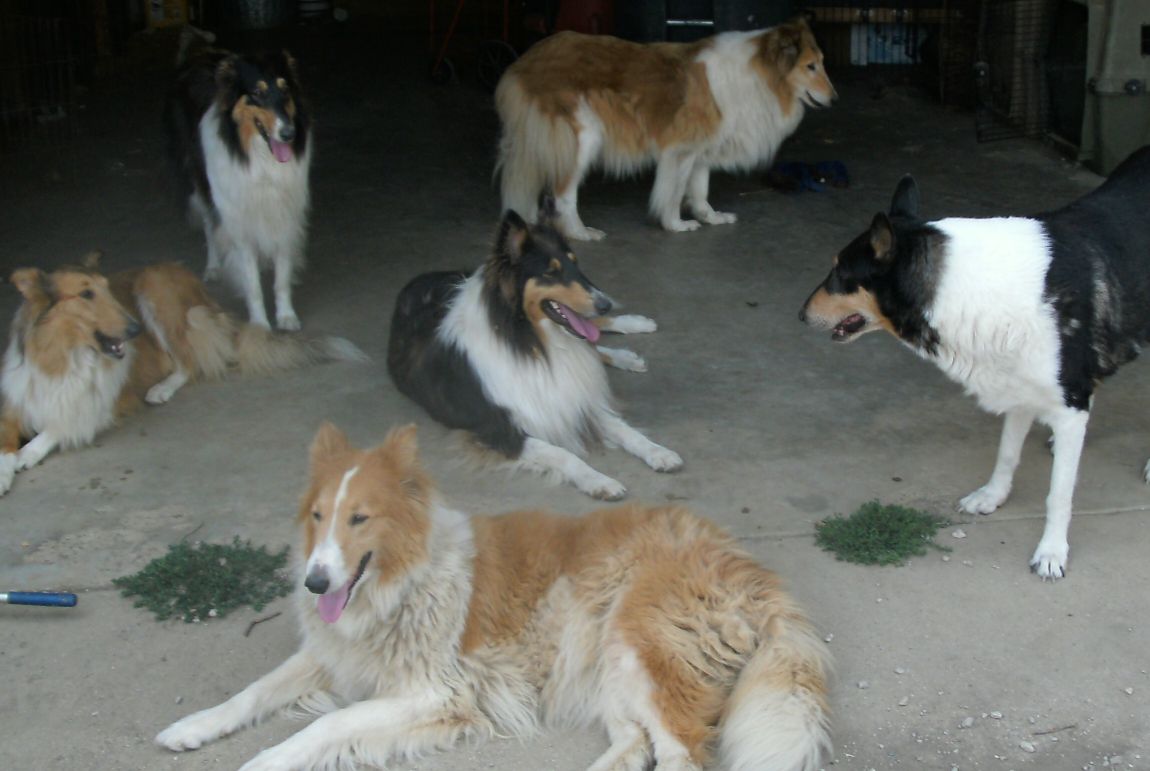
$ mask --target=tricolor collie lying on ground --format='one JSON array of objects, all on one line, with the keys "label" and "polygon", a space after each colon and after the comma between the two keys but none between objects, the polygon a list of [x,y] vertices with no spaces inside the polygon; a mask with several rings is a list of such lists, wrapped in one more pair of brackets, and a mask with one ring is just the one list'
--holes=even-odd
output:
[{"label": "tricolor collie lying on ground", "polygon": [[831,329],[835,341],[848,341],[876,329],[886,329],[966,387],[986,410],[1006,415],[996,464],[989,483],[962,499],[959,506],[967,512],[989,514],[1007,499],[1026,435],[1035,418],[1053,428],[1054,455],[1045,531],[1029,564],[1043,578],[1060,579],[1066,572],[1072,497],[1094,389],[1100,381],[1136,355],[1150,337],[1150,147],[1132,154],[1096,191],[1059,210],[1030,217],[920,220],[917,188],[909,176],[899,185],[889,215],[877,214],[870,229],[841,251],[829,276],[807,301],[801,316],[813,326]]},{"label": "tricolor collie lying on ground", "polygon": [[613,302],[586,279],[554,221],[554,203],[545,195],[538,225],[529,227],[515,212],[508,212],[501,223],[494,252],[485,265],[469,275],[461,272],[427,273],[411,281],[399,294],[391,325],[388,366],[397,387],[447,427],[469,431],[481,444],[511,459],[515,467],[556,475],[592,497],[616,499],[625,495],[624,485],[592,468],[580,458],[587,446],[601,439],[636,456],[657,471],[675,471],[683,462],[675,452],[656,444],[625,422],[613,408],[603,360],[626,369],[645,369],[644,361],[630,351],[595,347],[601,331],[646,332],[656,329],[653,321],[641,316],[600,317],[611,309]]},{"label": "tricolor collie lying on ground", "polygon": [[172,157],[188,198],[189,212],[204,228],[208,254],[205,279],[216,279],[222,270],[243,293],[251,322],[268,328],[260,277],[261,266],[273,267],[277,328],[294,331],[301,327],[291,300],[292,281],[303,265],[309,201],[310,119],[300,95],[294,61],[286,52],[262,57],[241,56],[212,48],[194,53],[181,67],[165,104],[164,115]]},{"label": "tricolor collie lying on ground", "polygon": [[[723,33],[696,43],[637,44],[611,37],[562,32],[536,44],[505,72],[496,90],[496,105],[503,125],[499,154],[503,208],[514,210],[533,220],[536,197],[546,188],[557,194],[562,227],[571,239],[600,239],[604,232],[584,226],[577,210],[578,187],[589,170],[597,165],[612,174],[623,175],[657,165],[649,212],[669,231],[691,231],[703,224],[734,223],[736,215],[715,211],[707,201],[710,170],[742,171],[769,162],[781,143],[798,127],[806,107],[828,106],[837,95],[823,67],[823,56],[806,22],[802,19],[765,30]],[[696,220],[681,219],[683,201]]]},{"label": "tricolor collie lying on ground", "polygon": [[316,340],[275,335],[260,327],[239,324],[212,301],[194,274],[175,264],[160,264],[105,277],[96,271],[97,254],[91,254],[81,266],[60,268],[48,274],[32,267],[14,271],[10,280],[25,298],[13,320],[0,378],[3,410],[0,416],[0,495],[8,491],[16,472],[34,466],[56,447],[67,449],[91,443],[96,435],[143,402],[164,404],[190,379],[220,377],[233,365],[244,371],[267,372],[327,359],[363,359],[363,354],[353,344],[335,337]]},{"label": "tricolor collie lying on ground", "polygon": [[301,649],[286,662],[219,706],[190,715],[157,735],[157,742],[175,751],[193,749],[295,704],[326,713],[311,725],[252,759],[242,771],[346,768],[356,764],[393,768],[392,762],[472,739],[531,735],[539,724],[603,723],[611,746],[589,769],[596,771],[674,771],[698,771],[716,749],[731,771],[814,771],[827,750],[826,648],[774,574],[757,565],[724,531],[680,508],[631,505],[573,518],[535,510],[472,518],[445,504],[418,462],[414,426],[393,431],[380,448],[358,450],[330,423],[321,428],[311,447],[311,482],[301,502],[302,559],[296,603],[303,634]]}]

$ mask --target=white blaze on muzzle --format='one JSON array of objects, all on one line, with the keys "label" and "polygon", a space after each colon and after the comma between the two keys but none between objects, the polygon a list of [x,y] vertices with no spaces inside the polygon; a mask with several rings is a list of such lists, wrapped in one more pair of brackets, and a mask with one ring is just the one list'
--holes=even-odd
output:
[{"label": "white blaze on muzzle", "polygon": [[325,537],[314,548],[307,562],[305,584],[310,591],[317,594],[317,609],[322,619],[328,623],[334,623],[340,616],[350,598],[351,592],[359,576],[360,565],[348,566],[344,558],[343,551],[336,535],[338,519],[343,515],[342,510],[350,481],[360,469],[356,466],[346,472],[341,480],[328,521],[328,529]]}]

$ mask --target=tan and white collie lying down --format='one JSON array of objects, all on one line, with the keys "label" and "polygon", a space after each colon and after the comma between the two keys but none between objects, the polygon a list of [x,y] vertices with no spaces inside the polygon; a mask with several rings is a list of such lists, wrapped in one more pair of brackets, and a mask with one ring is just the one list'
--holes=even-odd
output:
[{"label": "tan and white collie lying down", "polygon": [[343,769],[356,764],[397,769],[391,762],[493,735],[528,737],[542,724],[604,724],[611,746],[589,768],[595,771],[679,771],[699,771],[716,752],[732,771],[811,771],[828,751],[825,646],[775,575],[755,563],[723,530],[681,508],[628,505],[573,518],[536,510],[470,517],[446,504],[419,463],[414,425],[393,431],[377,449],[357,450],[337,428],[325,423],[312,444],[310,480],[298,516],[302,545],[297,604],[303,636],[302,648],[279,667],[218,706],[190,715],[162,731],[155,740],[174,751],[194,749],[295,704],[328,714],[249,761],[242,771]]},{"label": "tan and white collie lying down", "polygon": [[264,328],[240,323],[220,309],[194,274],[177,264],[159,264],[106,277],[97,272],[98,253],[92,253],[79,266],[63,267],[48,274],[34,267],[15,270],[10,279],[24,299],[12,323],[0,379],[3,408],[0,418],[0,495],[10,490],[16,472],[36,465],[55,448],[67,449],[90,444],[96,435],[142,402],[165,404],[189,379],[221,377],[232,365],[245,372],[268,372],[328,359],[363,360],[364,354],[348,341],[338,338],[310,339],[272,334]]},{"label": "tan and white collie lying down", "polygon": [[[584,225],[577,211],[578,187],[590,169],[598,167],[614,175],[627,175],[654,164],[656,170],[649,211],[668,231],[689,231],[705,224],[733,223],[736,215],[715,211],[707,201],[711,170],[744,171],[769,162],[783,141],[797,129],[806,107],[826,107],[837,95],[823,67],[823,55],[804,19],[752,32],[727,32],[693,43],[634,43],[611,37],[562,32],[538,43],[507,69],[496,90],[496,106],[503,126],[497,170],[501,175],[502,205],[532,220],[536,200],[544,188],[555,192],[564,230],[570,238],[598,240],[605,233]],[[694,219],[681,219],[684,202]]]}]

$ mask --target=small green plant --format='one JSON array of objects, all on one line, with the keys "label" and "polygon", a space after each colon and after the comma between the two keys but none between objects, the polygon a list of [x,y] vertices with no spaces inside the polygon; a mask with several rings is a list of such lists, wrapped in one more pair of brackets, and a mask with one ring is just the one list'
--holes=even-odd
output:
[{"label": "small green plant", "polygon": [[928,547],[949,552],[950,548],[933,542],[937,529],[951,524],[944,518],[904,506],[880,504],[876,499],[864,504],[849,517],[836,515],[816,523],[816,543],[825,550],[835,553],[837,559],[855,563],[884,565],[904,564],[909,557],[926,554]]},{"label": "small green plant", "polygon": [[287,546],[277,553],[271,553],[263,546],[257,548],[236,537],[231,545],[202,543],[191,546],[182,542],[169,547],[169,554],[153,560],[138,573],[114,579],[113,584],[120,588],[123,596],[137,598],[134,605],[151,611],[161,621],[175,616],[189,623],[210,617],[222,617],[235,608],[248,604],[259,612],[267,603],[290,592],[290,584],[282,572],[287,560]]}]

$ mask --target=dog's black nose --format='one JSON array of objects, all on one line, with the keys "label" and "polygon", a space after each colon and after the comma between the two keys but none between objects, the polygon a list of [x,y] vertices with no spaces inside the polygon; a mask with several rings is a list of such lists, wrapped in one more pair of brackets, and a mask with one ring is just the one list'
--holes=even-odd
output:
[{"label": "dog's black nose", "polygon": [[134,319],[130,319],[124,333],[124,338],[129,340],[138,336],[142,331],[142,325]]},{"label": "dog's black nose", "polygon": [[603,315],[609,312],[613,308],[613,303],[609,297],[600,294],[595,297],[594,307],[597,314]]},{"label": "dog's black nose", "polygon": [[305,587],[311,592],[315,594],[325,594],[330,585],[330,581],[325,570],[321,568],[309,572],[305,580]]},{"label": "dog's black nose", "polygon": [[804,305],[800,310],[798,315],[799,321],[805,323],[806,321],[806,306]]},{"label": "dog's black nose", "polygon": [[280,127],[278,132],[280,140],[284,142],[290,142],[294,139],[296,131],[293,125],[289,124],[285,124]]}]

